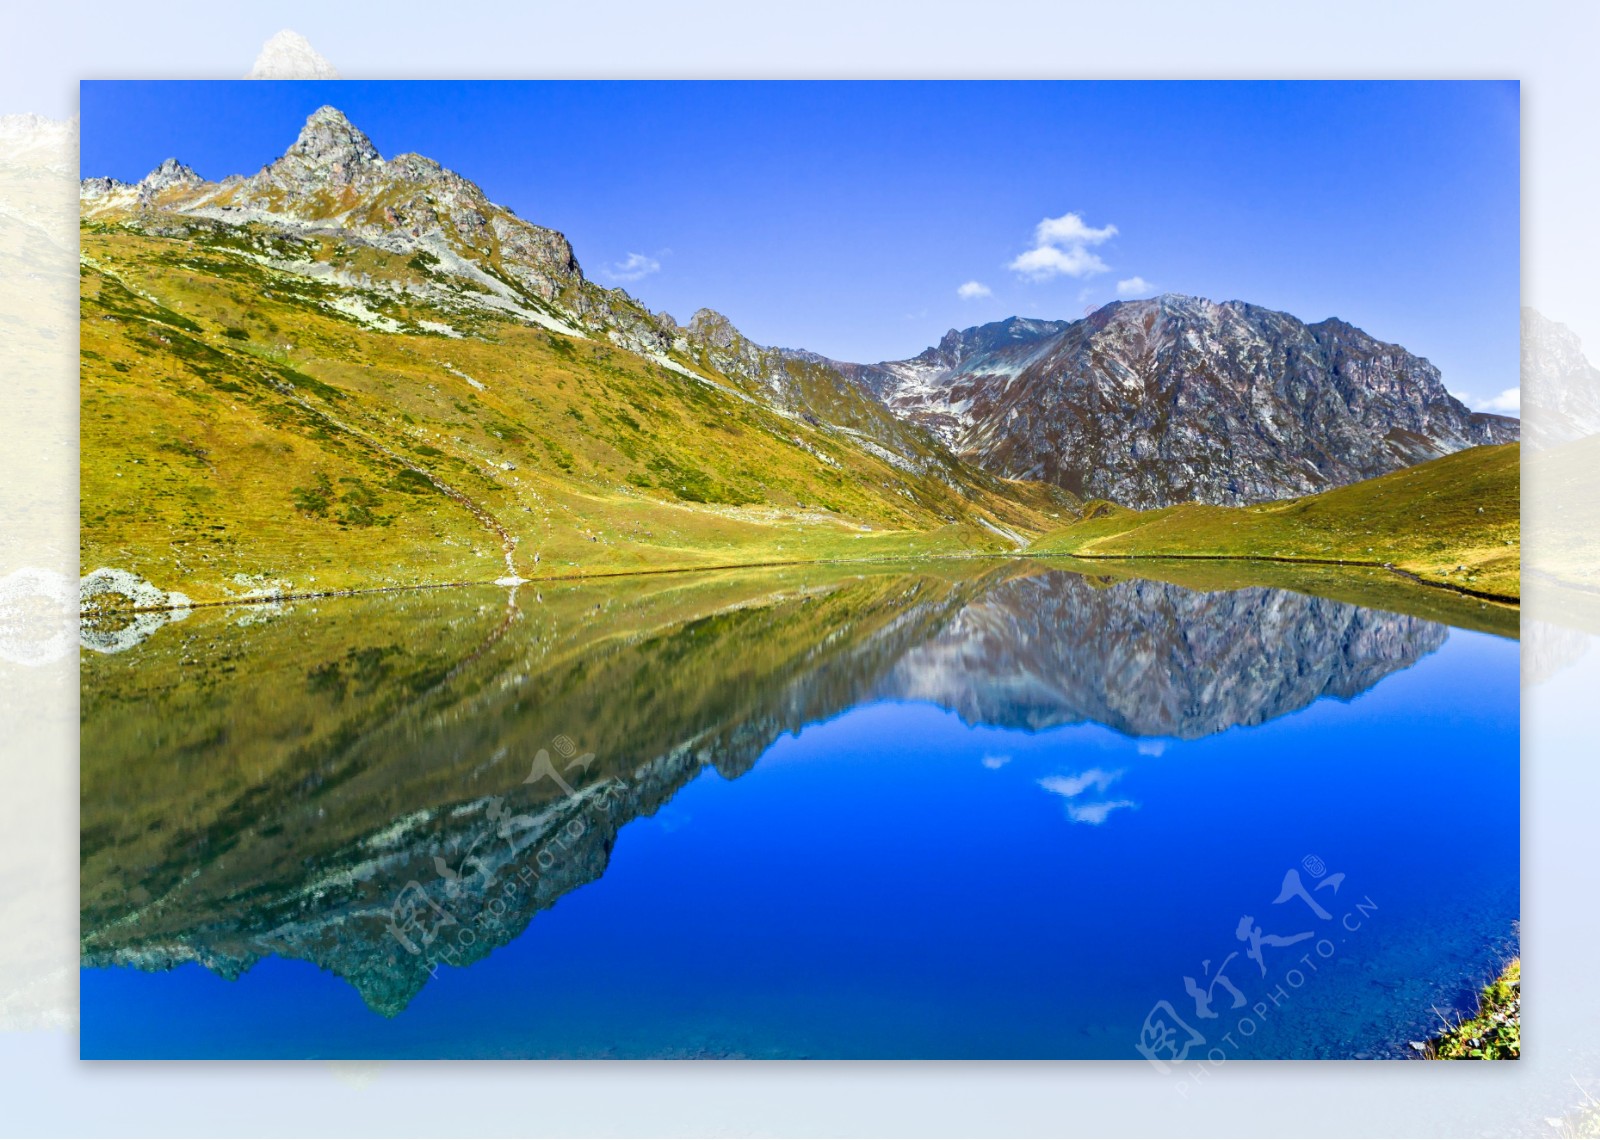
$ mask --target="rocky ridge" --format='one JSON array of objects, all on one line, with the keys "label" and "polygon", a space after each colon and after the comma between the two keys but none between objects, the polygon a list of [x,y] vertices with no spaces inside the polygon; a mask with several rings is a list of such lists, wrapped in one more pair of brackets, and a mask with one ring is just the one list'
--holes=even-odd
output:
[{"label": "rocky ridge", "polygon": [[[607,341],[704,383],[708,371],[743,381],[744,394],[789,416],[835,427],[856,437],[858,445],[910,472],[935,475],[952,486],[982,475],[954,470],[957,465],[939,440],[887,413],[880,402],[827,367],[751,343],[722,315],[702,309],[683,327],[667,314],[653,314],[627,293],[589,282],[564,234],[526,221],[488,198],[476,184],[421,154],[383,157],[368,136],[330,105],[313,112],[289,150],[254,174],[207,182],[175,159],[168,159],[137,184],[100,177],[81,181],[84,217],[141,226],[174,238],[209,227],[226,235],[261,227],[297,239],[327,237],[342,243],[411,255],[426,279],[397,282],[365,277],[348,282],[355,287],[421,296],[445,312],[465,309],[518,319],[569,335]],[[270,258],[275,269],[295,268],[326,281],[331,266],[298,251]]]},{"label": "rocky ridge", "polygon": [[939,434],[959,455],[1003,476],[1049,481],[1080,496],[1142,509],[1189,501],[1237,505],[1307,494],[1373,477],[1471,446],[1515,441],[1519,432],[1515,419],[1472,412],[1446,391],[1434,365],[1335,318],[1312,324],[1259,306],[1168,294],[1146,301],[1114,302],[1076,322],[1012,319],[945,335],[940,344],[906,360],[871,365],[835,364],[840,371],[876,394],[897,414]]}]

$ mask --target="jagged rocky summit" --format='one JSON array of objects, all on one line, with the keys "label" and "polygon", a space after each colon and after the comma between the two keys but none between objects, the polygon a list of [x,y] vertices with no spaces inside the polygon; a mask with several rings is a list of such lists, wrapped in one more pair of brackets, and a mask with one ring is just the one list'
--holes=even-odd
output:
[{"label": "jagged rocky summit", "polygon": [[[783,412],[866,432],[903,468],[922,470],[939,466],[928,454],[944,452],[938,442],[890,415],[881,402],[832,370],[747,341],[723,316],[701,309],[684,328],[667,314],[652,314],[624,291],[589,282],[564,234],[517,217],[511,209],[493,203],[475,183],[419,154],[383,157],[369,137],[336,108],[324,105],[309,116],[297,138],[284,154],[249,177],[235,175],[210,183],[175,159],[168,159],[137,184],[101,177],[81,180],[82,211],[87,218],[133,220],[148,232],[181,237],[192,227],[264,227],[298,238],[331,237],[348,246],[412,254],[429,274],[425,285],[407,282],[402,290],[448,307],[467,306],[617,345],[672,369],[674,352],[753,385],[764,401]],[[310,266],[311,275],[327,278],[327,266]]]},{"label": "jagged rocky summit", "polygon": [[1518,439],[1516,419],[1472,412],[1445,390],[1437,367],[1336,318],[1313,324],[1259,306],[1168,294],[1150,300],[1112,303],[1077,322],[1014,319],[948,333],[937,345],[910,359],[870,365],[835,363],[835,367],[878,395],[898,415],[934,430],[959,454],[1002,476],[1049,481],[1085,498],[1148,509],[1186,501],[1239,505],[1297,496],[1366,479],[1462,449]]}]

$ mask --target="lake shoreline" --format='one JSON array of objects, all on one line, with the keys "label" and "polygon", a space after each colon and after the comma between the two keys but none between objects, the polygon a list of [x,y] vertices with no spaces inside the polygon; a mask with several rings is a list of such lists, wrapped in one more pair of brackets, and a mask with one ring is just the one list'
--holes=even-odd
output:
[{"label": "lake shoreline", "polygon": [[1040,561],[1065,559],[1091,562],[1144,563],[1181,561],[1244,564],[1262,563],[1385,571],[1405,581],[1456,596],[1520,610],[1521,596],[1505,595],[1429,580],[1386,563],[1263,555],[1241,556],[1197,554],[1126,555],[1122,554],[1036,553],[1021,550],[1013,552],[979,552],[968,554],[942,554],[924,553],[852,559],[801,559],[719,563],[699,566],[611,570],[507,579],[459,580],[391,586],[360,587],[319,591],[304,591],[159,605],[125,606],[106,605],[80,610],[80,619],[123,614],[163,613],[208,608],[276,604],[288,601],[485,586],[512,587],[520,585],[560,584],[592,580],[751,569],[841,565],[884,565],[913,562],[1030,559]]},{"label": "lake shoreline", "polygon": [[[1442,1011],[1436,1007],[1429,1009],[1438,1022],[1424,1037],[1409,1037],[1395,1044],[1412,1060],[1498,1060],[1517,1059],[1520,1055],[1520,990],[1522,950],[1519,923],[1513,923],[1512,931],[1497,948],[1497,959],[1487,976],[1478,975],[1471,984],[1471,1000]],[[1473,1048],[1483,1048],[1483,1056],[1472,1056]]]}]

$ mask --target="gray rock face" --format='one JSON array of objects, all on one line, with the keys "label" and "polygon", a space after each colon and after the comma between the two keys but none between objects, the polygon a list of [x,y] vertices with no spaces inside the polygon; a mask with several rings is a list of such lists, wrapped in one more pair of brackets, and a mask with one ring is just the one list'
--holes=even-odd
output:
[{"label": "gray rock face", "polygon": [[725,315],[704,307],[693,314],[687,326],[681,329],[664,314],[658,318],[663,329],[674,330],[680,339],[673,341],[704,365],[730,377],[748,382],[770,406],[815,425],[828,422],[848,435],[853,445],[867,450],[904,471],[936,476],[954,488],[980,481],[990,486],[999,482],[981,471],[962,468],[943,441],[920,425],[895,415],[872,389],[849,378],[836,363],[814,353],[758,345],[744,337]]},{"label": "gray rock face", "polygon": [[138,185],[154,194],[175,187],[193,187],[199,185],[204,181],[194,170],[173,158],[167,158]]},{"label": "gray rock face", "polygon": [[124,189],[129,185],[113,177],[98,176],[81,179],[80,184],[80,199],[85,200],[98,199],[118,190]]},{"label": "gray rock face", "polygon": [[1545,317],[1531,308],[1522,309],[1522,401],[1526,440],[1532,447],[1548,447],[1600,433],[1600,371],[1586,358],[1579,337],[1564,325]]},{"label": "gray rock face", "polygon": [[294,144],[282,156],[263,171],[257,185],[299,190],[303,192],[328,186],[358,186],[373,181],[371,175],[382,162],[381,156],[368,137],[335,108],[326,105],[313,112],[307,120]]},{"label": "gray rock face", "polygon": [[1143,508],[1190,501],[1235,505],[1291,497],[1369,478],[1470,446],[1513,441],[1519,436],[1515,419],[1471,412],[1445,390],[1432,364],[1335,318],[1310,326],[1289,315],[1240,302],[1217,302],[1169,294],[1152,300],[1112,303],[1079,322],[1051,322],[1016,319],[948,334],[939,345],[907,361],[837,366],[883,398],[892,410],[939,433],[963,456],[1007,477],[1044,479],[1082,496]]},{"label": "gray rock face", "polygon": [[569,243],[561,233],[528,223],[490,201],[475,184],[423,156],[407,153],[385,160],[368,136],[336,109],[325,105],[310,115],[296,139],[284,154],[249,177],[231,176],[215,184],[170,158],[134,188],[110,179],[85,179],[80,185],[80,196],[95,209],[129,208],[205,219],[230,225],[267,225],[296,234],[325,233],[347,242],[447,258],[458,267],[491,265],[545,303],[566,297],[567,307],[580,314],[596,302],[583,294],[587,285]]},{"label": "gray rock face", "polygon": [[111,177],[93,177],[80,180],[80,200],[89,201],[115,196],[127,199],[143,208],[150,208],[164,192],[171,190],[185,191],[204,186],[205,182],[193,169],[175,159],[169,157],[137,183],[126,183]]}]

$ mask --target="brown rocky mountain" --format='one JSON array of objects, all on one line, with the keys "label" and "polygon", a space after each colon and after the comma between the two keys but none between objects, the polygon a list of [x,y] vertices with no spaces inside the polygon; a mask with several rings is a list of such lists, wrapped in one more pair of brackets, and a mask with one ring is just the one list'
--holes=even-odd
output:
[{"label": "brown rocky mountain", "polygon": [[1297,496],[1366,479],[1468,447],[1517,440],[1518,422],[1507,417],[1472,412],[1445,390],[1438,370],[1429,362],[1335,318],[1313,324],[1255,305],[1167,294],[1151,300],[1112,303],[1081,320],[1069,322],[1015,319],[948,333],[938,345],[910,359],[871,365],[831,363],[877,395],[898,415],[938,433],[960,455],[1002,476],[1045,480],[1081,496],[1144,509],[1188,501],[1239,505]]}]

